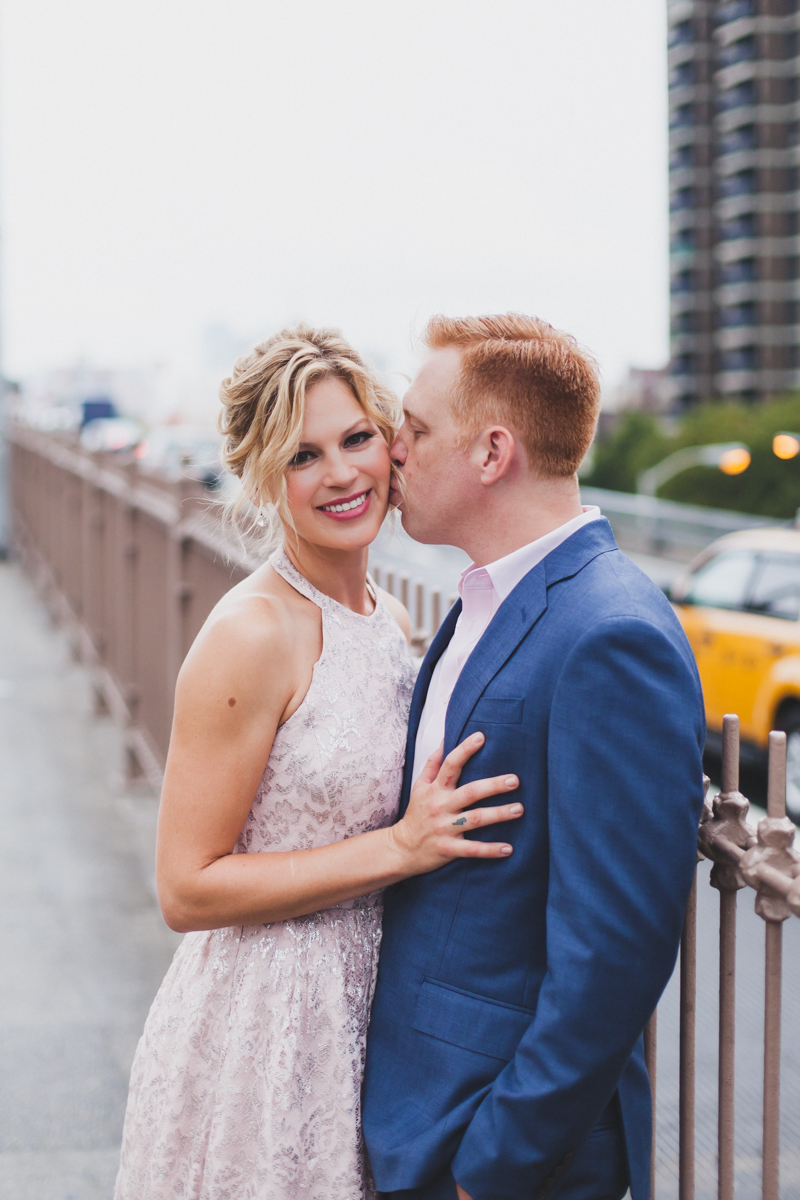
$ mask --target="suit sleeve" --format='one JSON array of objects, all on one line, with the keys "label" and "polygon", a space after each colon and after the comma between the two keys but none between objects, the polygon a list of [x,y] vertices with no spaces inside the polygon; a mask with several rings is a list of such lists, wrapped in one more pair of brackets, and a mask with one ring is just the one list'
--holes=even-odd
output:
[{"label": "suit sleeve", "polygon": [[466,1131],[452,1167],[457,1182],[476,1200],[529,1200],[568,1156],[577,1150],[615,1092],[620,1075],[674,968],[685,908],[695,869],[698,824],[702,805],[702,748],[704,729],[700,684],[689,650],[645,619],[621,617],[604,621],[582,637],[566,660],[554,693],[548,737],[549,875],[547,910],[547,964],[534,1019],[512,1059],[496,1079]]}]

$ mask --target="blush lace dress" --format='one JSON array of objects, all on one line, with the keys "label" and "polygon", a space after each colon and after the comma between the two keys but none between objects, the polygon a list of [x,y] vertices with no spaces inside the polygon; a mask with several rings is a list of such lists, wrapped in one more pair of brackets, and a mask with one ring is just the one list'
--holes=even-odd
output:
[{"label": "blush lace dress", "polygon": [[[307,916],[276,923],[191,933],[185,937],[153,1003],[134,1061],[114,1200],[367,1200],[375,1194],[361,1134],[360,1099],[365,1043],[381,937],[381,895],[377,893]],[[312,587],[279,549],[270,560],[277,573],[322,610],[323,648],[304,701],[276,734],[266,769],[235,850],[238,854],[318,847],[391,824],[398,807],[414,669],[408,643],[379,596],[371,616],[357,615]]]}]

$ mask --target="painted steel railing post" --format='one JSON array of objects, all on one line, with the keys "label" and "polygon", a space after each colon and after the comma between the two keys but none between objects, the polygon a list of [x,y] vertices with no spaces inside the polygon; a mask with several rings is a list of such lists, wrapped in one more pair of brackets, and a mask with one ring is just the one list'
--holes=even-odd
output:
[{"label": "painted steel railing post", "polygon": [[[765,939],[765,1015],[762,1171],[762,1200],[779,1200],[780,1154],[780,1068],[782,957],[782,922],[790,914],[785,902],[778,901],[769,914],[766,909],[761,914],[766,920]],[[786,783],[786,733],[772,731],[769,737],[768,822],[775,822],[775,833],[779,833],[778,827],[786,821],[785,799]]]},{"label": "painted steel railing post", "polygon": [[680,952],[680,1037],[679,1060],[679,1200],[694,1200],[695,1192],[695,1075],[696,1053],[696,936],[697,880],[695,876],[685,914]]},{"label": "painted steel railing post", "polygon": [[[712,869],[711,884],[720,892],[719,947],[719,1009],[718,1110],[718,1200],[734,1200],[735,1132],[735,993],[737,893],[745,884],[736,868],[728,864],[716,864]],[[753,839],[744,821],[749,805],[739,791],[739,720],[737,715],[729,714],[723,717],[722,791],[715,801],[714,811],[718,822],[724,822],[727,834],[735,844],[745,846]]]},{"label": "painted steel railing post", "polygon": [[655,1200],[656,1158],[656,1138],[657,1130],[656,1123],[657,1109],[656,1105],[657,1093],[657,1009],[652,1015],[645,1028],[643,1037],[645,1062],[649,1078],[651,1101],[651,1156],[650,1179],[650,1200]]}]

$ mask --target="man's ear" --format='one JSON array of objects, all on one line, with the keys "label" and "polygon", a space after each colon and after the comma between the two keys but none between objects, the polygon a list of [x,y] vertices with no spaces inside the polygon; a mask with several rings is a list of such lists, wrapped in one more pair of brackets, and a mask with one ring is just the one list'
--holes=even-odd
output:
[{"label": "man's ear", "polygon": [[517,449],[516,441],[513,435],[505,426],[492,426],[482,431],[478,436],[476,443],[481,471],[480,480],[483,485],[490,486],[508,475],[514,461]]}]

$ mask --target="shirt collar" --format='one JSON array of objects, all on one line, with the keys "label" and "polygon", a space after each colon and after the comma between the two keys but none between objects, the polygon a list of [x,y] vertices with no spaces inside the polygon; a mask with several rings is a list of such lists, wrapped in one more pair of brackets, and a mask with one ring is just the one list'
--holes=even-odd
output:
[{"label": "shirt collar", "polygon": [[488,576],[500,602],[504,601],[522,579],[542,560],[582,526],[600,518],[602,514],[598,506],[585,506],[581,514],[532,542],[483,567],[477,567],[473,564],[462,573],[458,587],[459,595],[463,596],[464,583],[470,575],[484,574]]}]

